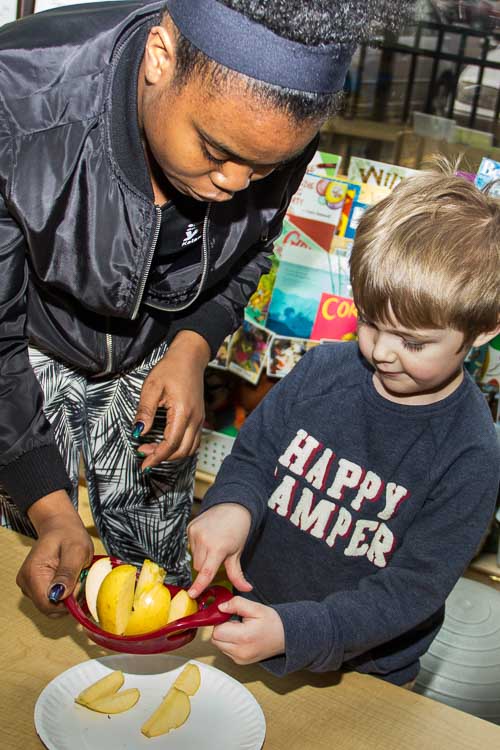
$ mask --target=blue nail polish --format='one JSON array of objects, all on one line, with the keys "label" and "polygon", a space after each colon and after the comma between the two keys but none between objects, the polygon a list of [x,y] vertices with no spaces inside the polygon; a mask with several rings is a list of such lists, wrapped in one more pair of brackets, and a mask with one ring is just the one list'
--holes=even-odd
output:
[{"label": "blue nail polish", "polygon": [[49,601],[55,604],[59,602],[60,599],[63,595],[65,591],[65,586],[61,583],[55,583],[51,588],[49,592],[48,597]]},{"label": "blue nail polish", "polygon": [[132,436],[134,439],[138,439],[143,431],[145,426],[143,422],[141,421],[137,421],[139,422],[136,422],[133,428]]}]

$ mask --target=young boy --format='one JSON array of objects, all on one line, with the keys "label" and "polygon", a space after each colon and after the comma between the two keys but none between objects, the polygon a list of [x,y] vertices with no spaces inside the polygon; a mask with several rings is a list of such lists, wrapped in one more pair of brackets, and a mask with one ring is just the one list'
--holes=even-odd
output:
[{"label": "young boy", "polygon": [[304,668],[316,671],[355,669],[403,686],[417,676],[419,661],[443,623],[445,599],[477,550],[494,509],[498,489],[499,459],[497,439],[484,397],[462,366],[469,347],[484,344],[499,331],[500,206],[462,178],[426,172],[405,181],[391,195],[368,211],[359,226],[351,260],[352,291],[359,313],[359,342],[324,344],[309,352],[248,418],[189,532],[197,578],[190,591],[195,596],[208,585],[222,561],[235,588],[243,593],[221,608],[242,618],[214,628],[213,643],[239,664],[259,662],[278,676]]}]

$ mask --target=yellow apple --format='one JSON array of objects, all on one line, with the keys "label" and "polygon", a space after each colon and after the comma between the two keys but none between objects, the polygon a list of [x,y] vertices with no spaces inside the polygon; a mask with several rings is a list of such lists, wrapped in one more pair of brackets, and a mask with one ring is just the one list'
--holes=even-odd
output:
[{"label": "yellow apple", "polygon": [[80,693],[75,700],[78,704],[85,705],[89,703],[100,699],[106,696],[116,693],[122,686],[124,682],[124,676],[122,671],[117,670],[112,672],[91,685]]},{"label": "yellow apple", "polygon": [[166,574],[165,570],[155,563],[148,559],[145,559],[137,582],[134,599],[134,609],[136,603],[140,598],[144,592],[151,590],[156,583],[163,583]]},{"label": "yellow apple", "polygon": [[196,664],[188,663],[176,679],[173,686],[187,695],[192,696],[196,693],[200,686],[201,680],[200,670]]},{"label": "yellow apple", "polygon": [[112,569],[106,576],[102,582],[97,595],[97,611],[99,623],[105,631],[118,635],[123,635],[132,611],[136,576],[137,572],[135,566],[128,564],[123,564]]},{"label": "yellow apple", "polygon": [[171,600],[170,609],[168,619],[168,623],[170,623],[187,616],[196,613],[198,610],[198,606],[196,600],[190,598],[185,590],[181,589]]},{"label": "yellow apple", "polygon": [[182,691],[173,686],[169,691],[160,705],[141,727],[141,732],[148,738],[155,737],[167,733],[171,730],[179,727],[186,722],[190,714],[191,707],[189,697]]},{"label": "yellow apple", "polygon": [[137,688],[132,688],[120,692],[105,696],[86,704],[85,707],[94,711],[107,714],[117,714],[128,710],[136,704],[141,694]]},{"label": "yellow apple", "polygon": [[88,572],[85,582],[85,599],[91,615],[98,622],[97,608],[96,605],[98,592],[102,582],[107,575],[112,569],[111,561],[109,557],[102,557],[93,563]]},{"label": "yellow apple", "polygon": [[162,583],[156,582],[150,590],[143,592],[141,596],[134,601],[133,610],[130,615],[124,631],[124,635],[134,635],[151,632],[163,627],[167,624],[168,620],[171,596],[169,591]]}]

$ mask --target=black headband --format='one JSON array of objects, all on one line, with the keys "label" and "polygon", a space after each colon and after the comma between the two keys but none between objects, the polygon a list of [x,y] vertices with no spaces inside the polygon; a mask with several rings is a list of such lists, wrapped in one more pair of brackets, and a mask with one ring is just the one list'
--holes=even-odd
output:
[{"label": "black headband", "polygon": [[226,67],[257,80],[285,88],[314,93],[333,93],[342,89],[353,51],[353,46],[339,45],[309,46],[285,39],[258,23],[215,0],[166,0],[166,5],[172,18],[182,35],[198,49],[210,58]]}]

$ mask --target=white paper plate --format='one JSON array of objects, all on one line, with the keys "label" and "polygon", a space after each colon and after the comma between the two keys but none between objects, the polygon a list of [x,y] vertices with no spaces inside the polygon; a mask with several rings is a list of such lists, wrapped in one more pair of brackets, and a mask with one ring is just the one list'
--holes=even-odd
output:
[{"label": "white paper plate", "polygon": [[[264,742],[266,727],[264,715],[257,701],[243,685],[220,670],[191,659],[201,670],[201,685],[196,694],[191,697],[191,714],[183,726],[157,738],[148,739],[141,734],[140,727],[157,707],[187,660],[166,654],[137,656],[131,655],[115,655],[87,661],[65,671],[46,686],[37,700],[34,716],[36,731],[48,750],[139,750],[144,748],[170,750],[260,750]],[[123,713],[110,716],[93,712],[74,703],[74,698],[84,689],[113,670],[122,670],[125,677],[123,689],[138,687],[141,697],[133,708]]]}]

